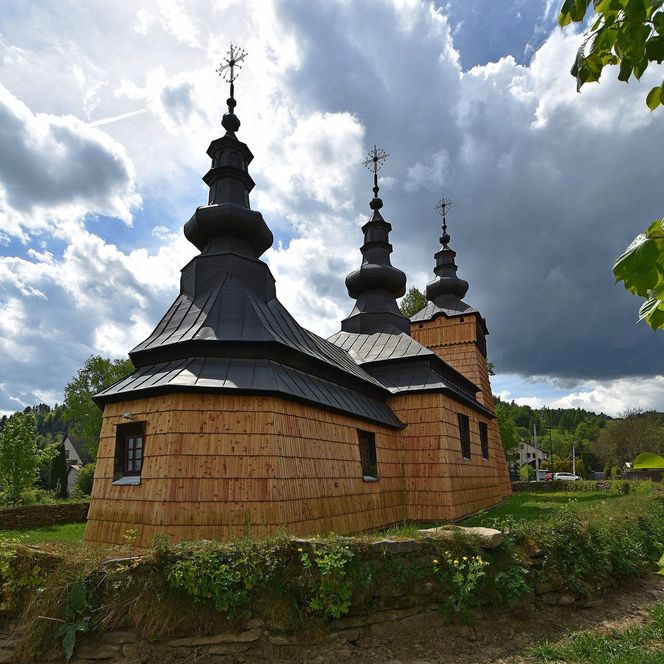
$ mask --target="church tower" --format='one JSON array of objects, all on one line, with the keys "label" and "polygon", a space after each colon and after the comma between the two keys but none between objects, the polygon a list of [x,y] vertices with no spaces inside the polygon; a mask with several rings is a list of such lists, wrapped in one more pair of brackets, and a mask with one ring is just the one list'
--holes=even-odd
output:
[{"label": "church tower", "polygon": [[411,318],[410,331],[413,338],[432,350],[450,365],[479,387],[477,398],[490,412],[495,412],[489,378],[487,363],[486,338],[488,331],[485,320],[478,310],[463,301],[469,287],[469,283],[457,276],[456,253],[449,245],[451,238],[447,229],[446,216],[451,206],[451,200],[443,198],[435,206],[443,218],[442,231],[440,238],[441,248],[434,255],[436,262],[434,270],[436,278],[426,286],[427,306]]}]

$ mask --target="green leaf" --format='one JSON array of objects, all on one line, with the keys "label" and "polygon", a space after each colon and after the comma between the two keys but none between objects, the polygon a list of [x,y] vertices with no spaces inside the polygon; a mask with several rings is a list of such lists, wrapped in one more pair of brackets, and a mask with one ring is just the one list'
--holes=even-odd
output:
[{"label": "green leaf", "polygon": [[649,63],[647,58],[644,57],[634,64],[634,74],[638,81],[647,69]]},{"label": "green leaf", "polygon": [[652,17],[653,22],[655,29],[660,35],[664,35],[664,11],[660,11],[655,14]]},{"label": "green leaf", "polygon": [[639,310],[639,322],[645,319],[650,315],[657,309],[660,303],[660,300],[650,297],[642,304]]},{"label": "green leaf", "polygon": [[648,228],[645,234],[648,239],[664,239],[664,218],[658,219],[652,222]]},{"label": "green leaf", "polygon": [[74,655],[74,647],[76,644],[76,628],[72,625],[68,624],[62,626],[66,629],[64,629],[64,637],[62,640],[62,649],[68,662]]},{"label": "green leaf", "polygon": [[633,65],[631,61],[625,57],[623,57],[620,63],[620,68],[618,78],[620,81],[627,82],[632,74],[633,69]]},{"label": "green leaf", "polygon": [[661,96],[662,92],[662,88],[660,86],[656,86],[651,89],[646,98],[646,103],[648,107],[651,111],[655,110],[662,102]]},{"label": "green leaf", "polygon": [[646,54],[649,60],[661,63],[664,59],[664,36],[658,35],[649,39],[646,44]]},{"label": "green leaf", "polygon": [[613,267],[613,271],[617,281],[623,281],[626,289],[633,293],[647,298],[649,292],[658,284],[659,275],[656,264],[660,251],[656,241],[647,238],[644,232],[635,238],[625,251],[616,261]]},{"label": "green leaf", "polygon": [[652,309],[650,314],[646,318],[646,322],[651,328],[655,330],[664,328],[664,302],[659,299],[659,306]]},{"label": "green leaf", "polygon": [[69,587],[69,605],[73,613],[80,613],[86,609],[87,594],[84,583],[80,580],[75,580]]}]

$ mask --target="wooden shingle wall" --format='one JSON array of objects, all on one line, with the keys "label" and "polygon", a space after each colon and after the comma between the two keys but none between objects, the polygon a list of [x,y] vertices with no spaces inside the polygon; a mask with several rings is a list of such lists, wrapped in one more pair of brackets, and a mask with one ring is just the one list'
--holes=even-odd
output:
[{"label": "wooden shingle wall", "polygon": [[[389,405],[408,427],[402,431],[401,447],[403,452],[408,519],[419,521],[455,520],[497,504],[511,491],[503,450],[496,422],[457,402],[442,394],[429,393],[394,396]],[[458,413],[469,416],[471,447],[470,459],[462,458]],[[489,459],[482,458],[480,442],[479,422],[487,423],[489,435]]]},{"label": "wooden shingle wall", "polygon": [[[443,417],[450,465],[447,472],[451,483],[451,490],[456,497],[452,502],[450,518],[457,519],[499,502],[504,497],[511,494],[511,485],[497,420],[486,418],[458,404],[453,404],[453,413]],[[432,350],[447,363],[481,388],[476,397],[490,412],[495,413],[486,359],[477,343],[477,326],[479,314],[473,312],[465,316],[446,317],[441,315],[431,320],[411,324],[411,336]],[[470,420],[471,454],[470,462],[462,458],[457,417],[456,413],[467,414]],[[480,420],[488,424],[489,460],[481,459],[479,424]],[[401,411],[397,410],[398,415],[403,419]]]},{"label": "wooden shingle wall", "polygon": [[486,360],[476,342],[477,336],[477,313],[471,313],[466,316],[458,316],[447,318],[441,315],[432,320],[411,324],[411,336],[423,345],[428,347],[443,359],[451,366],[477,385],[482,392],[477,394],[478,401],[488,408],[493,409],[492,395],[486,364]]},{"label": "wooden shingle wall", "polygon": [[[86,536],[88,542],[122,543],[127,529],[138,530],[137,546],[149,546],[156,534],[164,533],[173,541],[207,538],[224,539],[250,532],[257,534],[274,531],[285,525],[293,534],[342,533],[356,532],[402,521],[405,517],[404,483],[398,446],[399,432],[302,404],[271,397],[194,394],[169,395],[106,405],[105,409]],[[121,416],[129,411],[135,421],[145,421],[145,457],[139,485],[113,485],[113,470],[116,425],[128,421]],[[380,482],[363,482],[357,430],[375,432]]]}]

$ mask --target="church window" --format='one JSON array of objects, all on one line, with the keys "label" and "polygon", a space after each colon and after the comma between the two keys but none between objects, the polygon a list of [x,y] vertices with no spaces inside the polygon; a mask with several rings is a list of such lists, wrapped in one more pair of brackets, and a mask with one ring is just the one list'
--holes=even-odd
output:
[{"label": "church window", "polygon": [[465,459],[470,459],[471,457],[470,439],[469,418],[465,414],[458,413],[458,422],[460,433],[460,438],[462,457]]},{"label": "church window", "polygon": [[[114,481],[120,481],[124,478],[140,478],[143,465],[145,434],[145,423],[141,422],[135,423],[133,422],[128,424],[121,424],[117,426],[116,431],[115,460],[114,458]],[[132,483],[127,480],[125,483]]]},{"label": "church window", "polygon": [[488,427],[486,423],[480,421],[479,425],[480,437],[481,451],[483,459],[488,459],[489,457]]},{"label": "church window", "polygon": [[360,455],[363,477],[369,480],[378,478],[377,459],[374,433],[362,430],[358,430],[358,434],[360,450]]}]

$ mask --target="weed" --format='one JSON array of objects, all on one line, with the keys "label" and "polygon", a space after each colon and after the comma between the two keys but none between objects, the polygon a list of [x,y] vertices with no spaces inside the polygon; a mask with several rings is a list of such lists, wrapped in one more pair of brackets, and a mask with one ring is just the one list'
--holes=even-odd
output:
[{"label": "weed", "polygon": [[332,618],[338,618],[348,613],[351,605],[353,590],[352,580],[349,571],[349,564],[354,555],[351,549],[349,539],[331,535],[327,539],[310,543],[310,552],[301,547],[298,550],[305,575],[305,583],[309,591],[308,610]]},{"label": "weed", "polygon": [[449,581],[452,587],[452,595],[444,602],[443,609],[449,611],[454,615],[459,617],[461,621],[466,623],[472,621],[472,608],[477,602],[476,590],[480,579],[486,574],[485,569],[489,564],[478,555],[455,558],[447,550],[443,555],[445,559],[445,565],[435,558],[432,562],[434,575],[443,586]]},{"label": "weed", "polygon": [[496,574],[494,582],[499,595],[508,607],[512,608],[516,606],[524,596],[531,593],[532,589],[528,581],[529,570],[519,561],[514,559],[511,564],[503,571]]},{"label": "weed", "polygon": [[72,658],[75,646],[77,632],[84,632],[89,630],[90,626],[90,618],[86,614],[88,609],[87,592],[84,579],[79,578],[69,585],[67,592],[67,602],[65,610],[65,618],[55,635],[56,638],[62,638],[62,645],[64,654],[68,662]]}]

